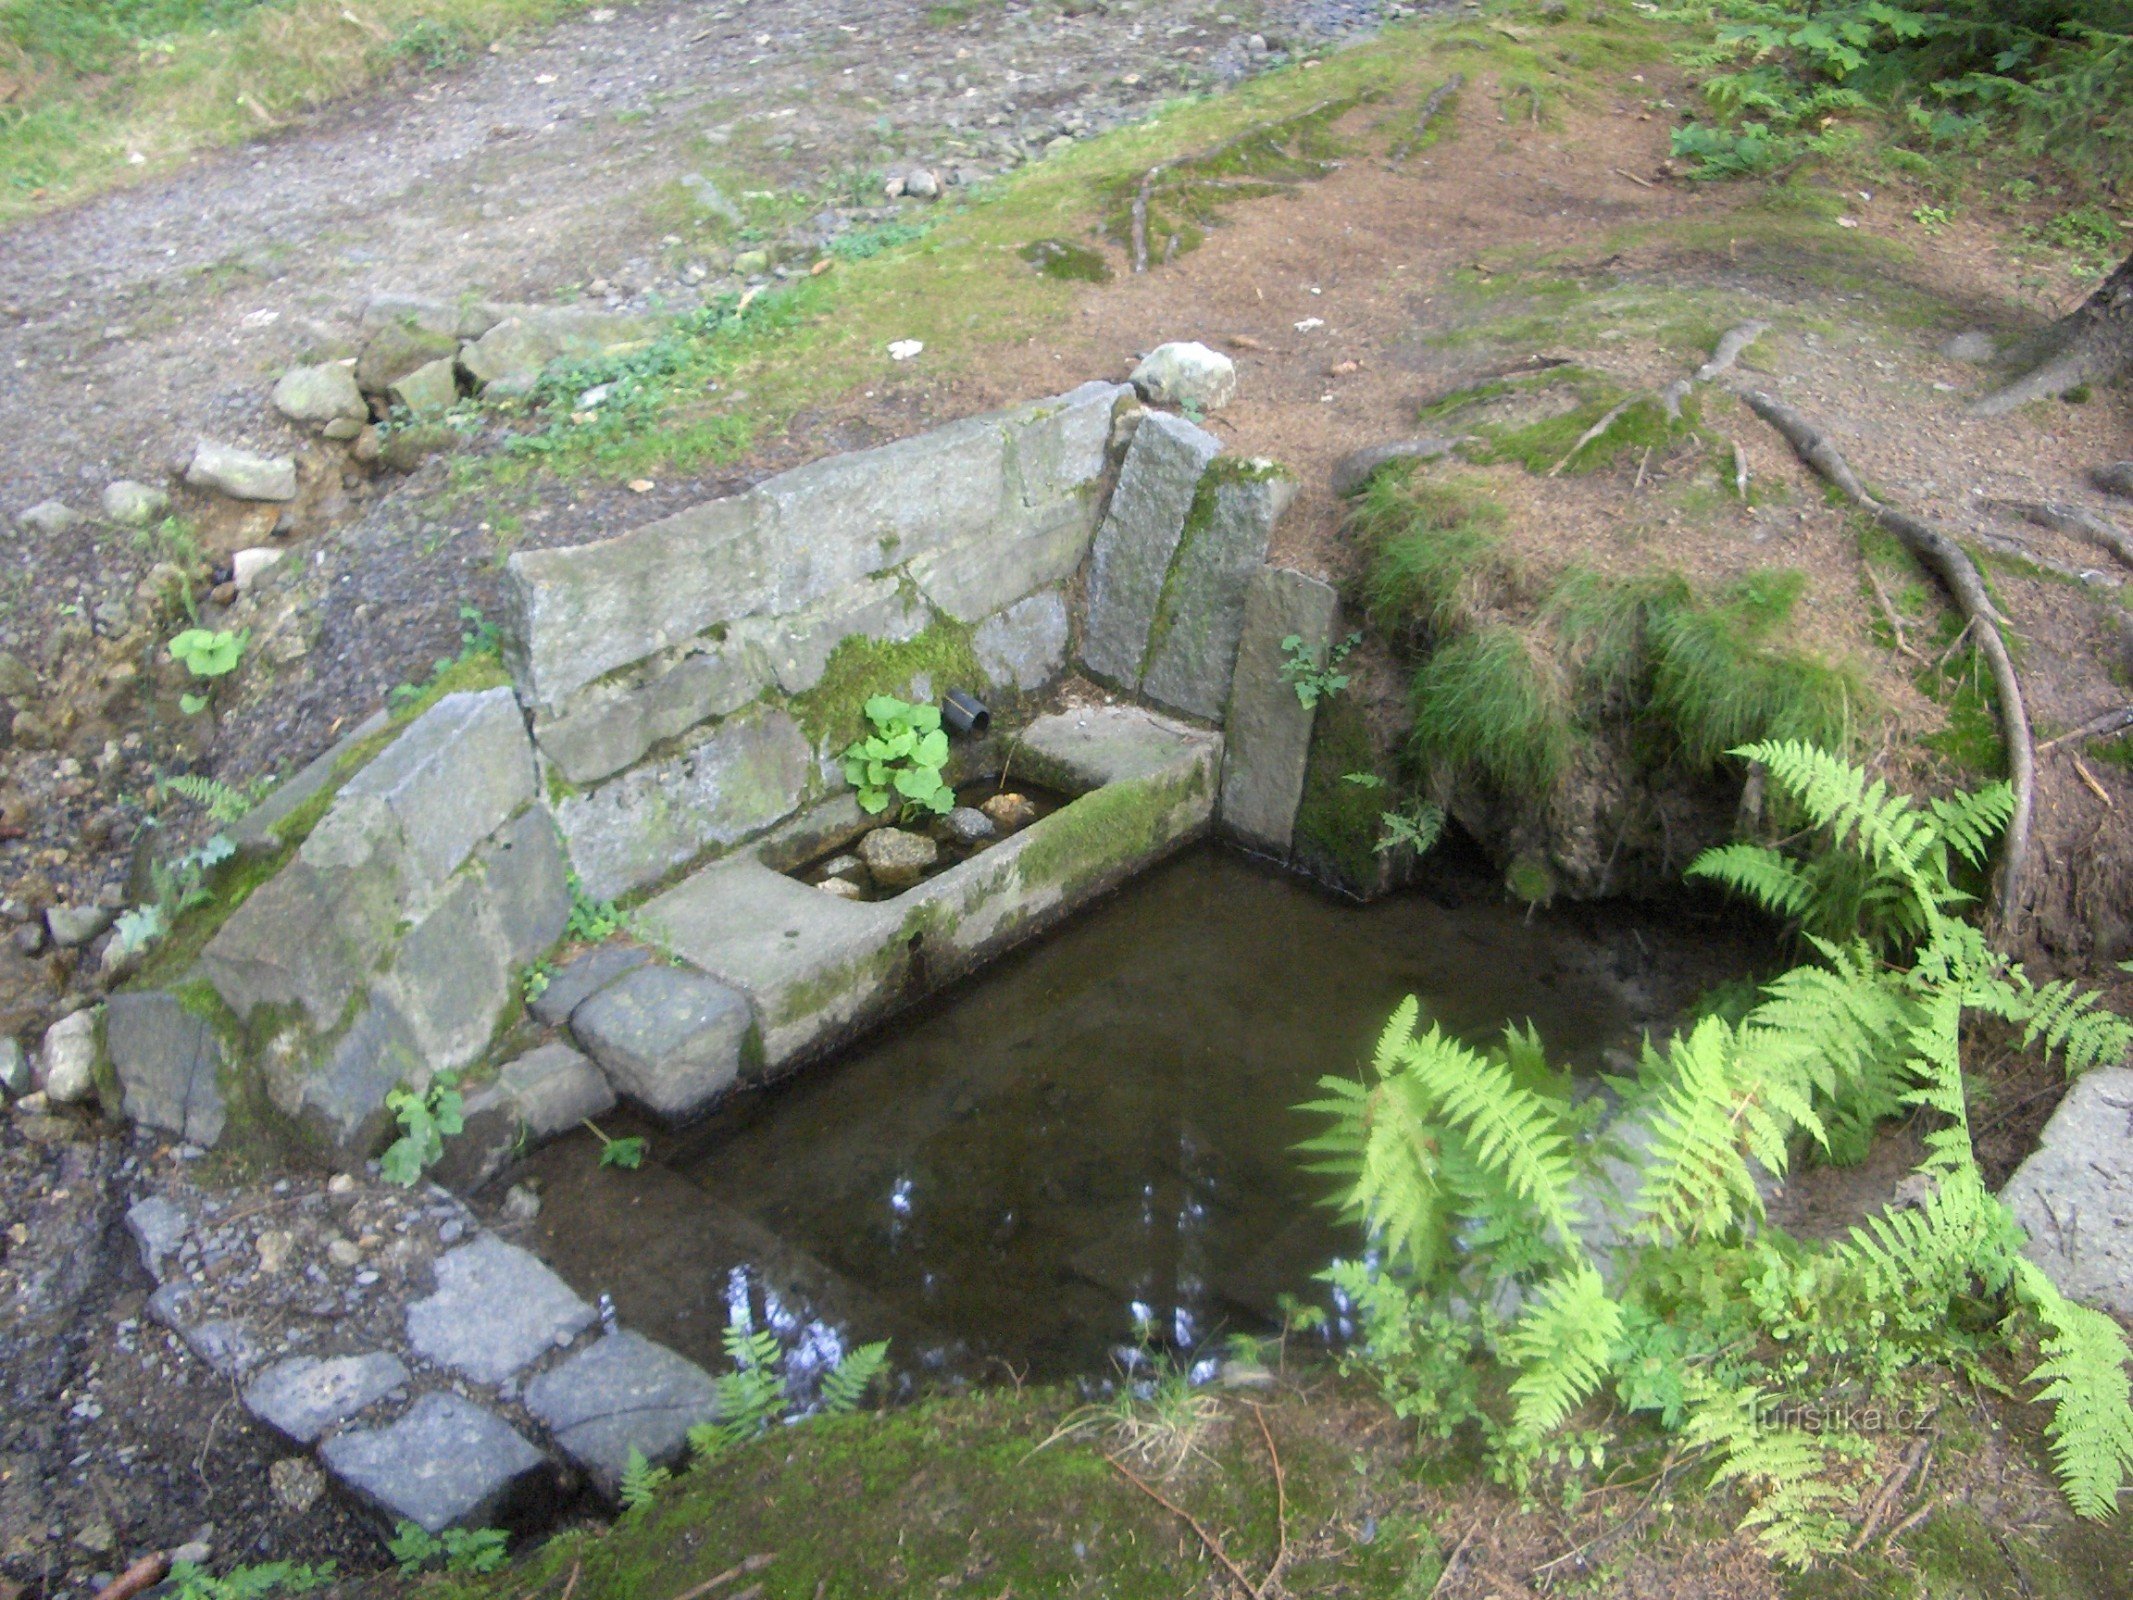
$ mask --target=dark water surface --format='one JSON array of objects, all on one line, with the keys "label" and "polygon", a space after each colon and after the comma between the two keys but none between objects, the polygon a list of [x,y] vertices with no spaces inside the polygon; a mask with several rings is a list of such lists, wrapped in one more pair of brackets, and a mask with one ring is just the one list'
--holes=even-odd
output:
[{"label": "dark water surface", "polygon": [[1591,1067],[1701,985],[1740,969],[1740,947],[1699,928],[1596,914],[1527,916],[1487,894],[1452,904],[1417,892],[1357,908],[1211,847],[1172,860],[1038,943],[787,1084],[742,1098],[697,1129],[652,1138],[657,1172],[597,1173],[591,1150],[567,1141],[535,1158],[548,1183],[544,1249],[584,1291],[611,1288],[627,1319],[699,1358],[711,1359],[743,1257],[762,1282],[787,1286],[781,1319],[835,1342],[894,1334],[903,1363],[973,1373],[1000,1360],[1041,1377],[1100,1370],[1137,1338],[1194,1351],[1229,1333],[1277,1326],[1281,1293],[1314,1294],[1313,1273],[1358,1241],[1318,1204],[1327,1180],[1304,1171],[1294,1148],[1318,1123],[1295,1110],[1325,1073],[1356,1074],[1394,1004],[1412,992],[1450,1029],[1480,1040],[1512,1021],[1532,1021],[1557,1062]]}]

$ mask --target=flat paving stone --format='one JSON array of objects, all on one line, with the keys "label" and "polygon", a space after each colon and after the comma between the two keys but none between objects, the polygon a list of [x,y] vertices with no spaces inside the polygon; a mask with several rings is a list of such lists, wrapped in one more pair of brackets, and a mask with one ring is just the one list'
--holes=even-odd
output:
[{"label": "flat paving stone", "polygon": [[2133,1315],[2133,1067],[2108,1067],[2089,1070],[2072,1086],[2041,1133],[2039,1145],[2008,1181],[2001,1195],[2030,1237],[2025,1253],[2068,1296],[2121,1316]]},{"label": "flat paving stone", "polygon": [[487,1233],[439,1258],[435,1263],[436,1293],[407,1307],[409,1343],[418,1356],[464,1374],[478,1383],[496,1385],[592,1325],[598,1313],[531,1253]]},{"label": "flat paving stone", "polygon": [[541,994],[530,1002],[528,1008],[537,1019],[548,1026],[562,1026],[579,1005],[620,978],[651,961],[651,951],[632,945],[606,944],[592,948],[556,970]]},{"label": "flat paving stone", "polygon": [[312,1445],[327,1429],[345,1421],[409,1381],[408,1371],[396,1357],[384,1351],[329,1358],[299,1356],[280,1361],[260,1372],[242,1391],[247,1409],[298,1445]]},{"label": "flat paving stone", "polygon": [[735,1082],[754,1023],[748,1001],[727,984],[699,973],[657,964],[632,972],[588,1001],[573,1015],[572,1031],[618,1091],[658,1117],[681,1120],[703,1110]]},{"label": "flat paving stone", "polygon": [[686,1450],[688,1428],[717,1416],[716,1382],[702,1368],[639,1334],[625,1330],[611,1333],[529,1383],[524,1396],[527,1409],[552,1432],[557,1443],[611,1499],[617,1494],[622,1473],[633,1449],[654,1465],[676,1459]]},{"label": "flat paving stone", "polygon": [[547,1464],[543,1454],[502,1419],[454,1393],[432,1393],[420,1398],[404,1417],[384,1428],[346,1432],[328,1441],[319,1451],[323,1465],[350,1490],[393,1520],[411,1520],[434,1534],[450,1526],[490,1526],[498,1522],[521,1497],[531,1492]]}]

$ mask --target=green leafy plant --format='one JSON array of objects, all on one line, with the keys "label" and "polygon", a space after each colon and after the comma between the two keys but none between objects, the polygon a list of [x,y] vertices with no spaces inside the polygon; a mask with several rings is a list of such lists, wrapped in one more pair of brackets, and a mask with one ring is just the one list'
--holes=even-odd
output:
[{"label": "green leafy plant", "polygon": [[[2020,1253],[2022,1232],[1977,1167],[1961,1053],[1966,1014],[1994,1016],[2071,1075],[2126,1056],[2133,1028],[2073,983],[2035,984],[1958,914],[1966,899],[1948,883],[1949,861],[1979,855],[2006,812],[1997,792],[1916,805],[1835,756],[1797,741],[1738,748],[1829,849],[1852,855],[1857,875],[1880,882],[1889,925],[1908,934],[1909,965],[1884,960],[1866,939],[1808,938],[1817,959],[1769,981],[1743,1016],[1706,1015],[1668,1042],[1647,1044],[1611,1128],[1597,1139],[1528,1031],[1484,1052],[1423,1024],[1412,1000],[1395,1012],[1362,1079],[1325,1078],[1327,1130],[1309,1145],[1373,1240],[1377,1264],[1341,1264],[1330,1275],[1358,1310],[1362,1356],[1402,1412],[1441,1427],[1477,1426],[1501,1475],[1523,1487],[1563,1430],[1603,1388],[1628,1410],[1655,1412],[1687,1461],[1749,1499],[1746,1527],[1781,1561],[1802,1566],[1844,1549],[1862,1496],[1854,1476],[1864,1446],[1770,1423],[1768,1401],[1791,1384],[1874,1392],[1931,1363],[1975,1372],[1978,1352],[2040,1338],[2045,1357],[2033,1373],[2061,1481],[2080,1515],[2106,1514],[2133,1470],[2126,1339],[2112,1320],[2068,1302]],[[1923,1129],[1922,1204],[1892,1206],[1832,1245],[1793,1242],[1763,1221],[1760,1176],[1783,1177],[1797,1147],[1829,1149],[1838,1130],[1901,1111]],[[1796,859],[1774,848],[1738,845],[1703,858],[1700,870],[1790,917],[1813,914]],[[1432,1331],[1453,1311],[1487,1307],[1462,1353],[1435,1348]],[[1486,1359],[1509,1378],[1499,1403],[1462,1375]],[[1613,1248],[1596,1252],[1591,1229],[1604,1217]]]},{"label": "green leafy plant", "polygon": [[671,1480],[671,1470],[664,1466],[653,1466],[639,1449],[633,1447],[629,1450],[619,1484],[618,1497],[626,1513],[640,1514],[652,1505],[660,1492]]},{"label": "green leafy plant", "polygon": [[544,959],[528,964],[520,974],[520,987],[523,998],[529,1005],[543,996],[553,980],[554,970],[552,963]]},{"label": "green leafy plant", "polygon": [[218,832],[190,851],[169,862],[155,861],[150,868],[151,900],[121,913],[114,926],[122,948],[129,952],[141,951],[163,936],[188,911],[214,898],[206,882],[213,869],[236,855],[236,844],[226,835]]},{"label": "green leafy plant", "polygon": [[648,1140],[641,1136],[611,1137],[589,1119],[584,1119],[583,1124],[600,1142],[601,1149],[597,1164],[601,1167],[617,1167],[633,1171],[640,1167],[648,1151]]},{"label": "green leafy plant", "polygon": [[507,1555],[508,1533],[496,1528],[473,1529],[449,1528],[435,1535],[411,1520],[399,1520],[387,1547],[404,1576],[441,1564],[446,1571],[467,1574],[487,1574],[501,1567]]},{"label": "green leafy plant", "polygon": [[385,1101],[403,1130],[382,1155],[381,1171],[386,1180],[403,1187],[413,1187],[425,1170],[443,1156],[444,1139],[464,1131],[464,1104],[456,1072],[442,1071],[436,1074],[426,1089],[419,1091],[405,1086],[389,1091]]},{"label": "green leafy plant", "polygon": [[[1447,819],[1444,808],[1428,799],[1418,797],[1400,809],[1380,812],[1380,835],[1373,847],[1374,853],[1381,855],[1402,849],[1412,850],[1417,856],[1426,854],[1440,838]],[[1343,775],[1343,782],[1370,790],[1383,789],[1385,780],[1374,773],[1349,773]]]},{"label": "green leafy plant", "polygon": [[574,871],[568,877],[568,887],[571,904],[566,926],[566,939],[597,944],[624,932],[629,923],[627,914],[617,909],[613,901],[592,898]]},{"label": "green leafy plant", "polygon": [[[775,1424],[798,1419],[808,1412],[798,1405],[781,1367],[784,1355],[774,1331],[755,1327],[746,1309],[736,1309],[723,1333],[723,1344],[734,1369],[717,1379],[716,1420],[691,1427],[687,1437],[698,1463],[712,1462],[738,1446],[763,1435]],[[819,1414],[841,1414],[854,1410],[886,1367],[888,1343],[877,1342],[847,1350],[821,1380],[812,1410]]]},{"label": "green leafy plant", "polygon": [[858,792],[860,806],[871,815],[880,815],[896,805],[901,813],[915,808],[942,816],[955,807],[954,789],[943,780],[942,772],[950,753],[937,706],[911,704],[884,694],[866,701],[863,712],[874,732],[850,745],[842,754],[846,779]]},{"label": "green leafy plant", "polygon": [[336,1564],[330,1561],[314,1565],[278,1561],[237,1566],[219,1577],[190,1562],[175,1563],[170,1571],[168,1593],[176,1600],[259,1600],[276,1593],[292,1595],[317,1590],[332,1581],[336,1574]]},{"label": "green leafy plant", "polygon": [[[184,630],[169,641],[167,652],[196,678],[211,682],[235,671],[241,662],[249,641],[249,631],[212,631],[196,627]],[[210,697],[187,692],[180,697],[180,705],[187,715],[195,715],[207,706]]]},{"label": "green leafy plant", "polygon": [[1353,632],[1328,647],[1323,664],[1299,634],[1286,635],[1279,643],[1285,658],[1281,670],[1283,678],[1292,685],[1300,703],[1307,709],[1315,708],[1319,702],[1344,692],[1352,678],[1338,669],[1362,639],[1361,632]]},{"label": "green leafy plant", "polygon": [[203,808],[216,823],[235,823],[254,808],[258,796],[271,789],[273,780],[264,777],[248,791],[207,776],[175,773],[160,780],[163,787]]}]

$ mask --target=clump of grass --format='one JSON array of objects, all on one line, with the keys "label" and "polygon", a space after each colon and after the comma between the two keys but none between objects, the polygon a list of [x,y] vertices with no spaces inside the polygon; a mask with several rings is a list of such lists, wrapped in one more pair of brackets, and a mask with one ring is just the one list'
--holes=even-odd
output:
[{"label": "clump of grass", "polygon": [[1649,634],[1651,619],[1658,611],[1690,605],[1694,600],[1686,580],[1670,572],[1627,580],[1611,578],[1588,569],[1572,568],[1564,573],[1549,596],[1545,611],[1562,641],[1567,661],[1579,684],[1581,701],[1590,709],[1611,714],[1649,704],[1651,671]]},{"label": "clump of grass", "polygon": [[1059,280],[1099,283],[1111,281],[1113,274],[1110,264],[1099,251],[1058,238],[1042,238],[1025,245],[1017,254],[1047,277]]},{"label": "clump of grass", "polygon": [[1365,586],[1371,622],[1387,630],[1417,625],[1440,637],[1468,624],[1512,582],[1514,574],[1502,551],[1502,530],[1507,519],[1503,506],[1473,486],[1456,481],[1420,481],[1397,472],[1379,472],[1351,512],[1351,527],[1372,552]]},{"label": "clump of grass", "polygon": [[1223,1419],[1222,1405],[1215,1395],[1194,1387],[1186,1370],[1174,1363],[1165,1363],[1148,1379],[1122,1387],[1116,1396],[1071,1411],[1037,1449],[1068,1439],[1098,1435],[1109,1439],[1116,1455],[1131,1460],[1160,1479],[1173,1476],[1196,1456],[1204,1456],[1206,1441]]},{"label": "clump of grass", "polygon": [[1767,637],[1790,616],[1805,585],[1802,573],[1752,573],[1716,604],[1679,603],[1652,608],[1647,624],[1652,650],[1652,709],[1671,729],[1690,762],[1707,768],[1739,744],[1766,739],[1798,739],[1838,752],[1849,748],[1865,691],[1850,671],[1766,644]]},{"label": "clump of grass", "polygon": [[1482,773],[1505,793],[1545,795],[1553,790],[1568,765],[1576,735],[1562,670],[1544,635],[1526,632],[1502,623],[1490,623],[1437,649],[1416,673],[1410,694],[1414,720],[1411,738],[1416,755]]}]

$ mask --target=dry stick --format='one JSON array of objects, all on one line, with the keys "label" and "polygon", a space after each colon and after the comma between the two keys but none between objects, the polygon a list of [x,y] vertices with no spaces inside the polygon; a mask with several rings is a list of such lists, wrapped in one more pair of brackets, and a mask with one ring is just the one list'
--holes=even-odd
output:
[{"label": "dry stick", "polygon": [[574,1561],[563,1591],[562,1600],[571,1600],[576,1588],[582,1572],[582,1559]]},{"label": "dry stick", "polygon": [[1584,448],[1602,436],[1619,417],[1634,405],[1641,396],[1632,395],[1615,406],[1604,415],[1579,438],[1566,455],[1553,466],[1547,474],[1549,478],[1557,477]]},{"label": "dry stick", "polygon": [[1231,1575],[1248,1596],[1256,1596],[1258,1590],[1217,1540],[1188,1512],[1164,1496],[1131,1471],[1115,1456],[1105,1455],[1107,1462],[1133,1485],[1189,1526],[1206,1548]]},{"label": "dry stick", "polygon": [[1967,618],[1987,624],[1977,629],[1978,648],[1986,654],[1999,692],[1999,718],[2008,751],[2015,805],[2007,829],[2007,844],[1995,897],[1995,911],[2004,926],[2019,916],[2034,802],[2034,745],[2021,685],[1999,628],[2006,621],[1993,605],[1972,559],[1952,538],[1923,521],[1873,498],[1824,434],[1793,409],[1758,391],[1743,391],[1743,402],[1783,435],[1806,464],[1866,511],[1944,583]]},{"label": "dry stick", "polygon": [[1936,671],[1941,670],[1963,645],[1973,631],[1974,619],[1968,619],[1955,638],[1934,661],[1933,666]]},{"label": "dry stick", "polygon": [[1865,571],[1874,594],[1885,620],[1891,628],[1897,650],[1924,664],[1925,657],[1908,643],[1901,620],[1870,562],[1865,565]]},{"label": "dry stick", "polygon": [[776,1559],[775,1553],[763,1553],[748,1556],[740,1563],[676,1596],[674,1600],[697,1600],[736,1578],[760,1571]]},{"label": "dry stick", "polygon": [[1278,1540],[1275,1558],[1259,1588],[1253,1593],[1261,1597],[1276,1584],[1287,1558],[1285,1481],[1284,1470],[1261,1406],[1248,1401],[1268,1449],[1275,1476],[1277,1492],[1277,1520]]},{"label": "dry stick", "polygon": [[1935,1436],[1930,1433],[1922,1433],[1912,1444],[1870,1504],[1867,1517],[1849,1545],[1849,1551],[1857,1552],[1869,1541],[1880,1524],[1899,1501],[1904,1487],[1931,1447]]},{"label": "dry stick", "polygon": [[156,1552],[139,1559],[109,1583],[97,1591],[94,1600],[129,1600],[161,1582],[170,1570],[171,1563],[167,1552]]},{"label": "dry stick", "polygon": [[2040,753],[2064,744],[2118,731],[2133,725],[2133,704],[2098,715],[2078,727],[2039,744],[2036,748]]},{"label": "dry stick", "polygon": [[2090,791],[2110,809],[2115,810],[2115,802],[2110,795],[2100,784],[2078,755],[2071,758],[2077,776]]},{"label": "dry stick", "polygon": [[2133,537],[2109,521],[2083,508],[2060,502],[2041,502],[2010,500],[1995,500],[1988,502],[1994,510],[2022,518],[2034,524],[2084,541],[2110,552],[2127,565],[2133,566]]},{"label": "dry stick", "polygon": [[1619,166],[1611,169],[1615,175],[1623,177],[1647,189],[1656,189],[1657,185],[1646,179]]},{"label": "dry stick", "polygon": [[1459,1560],[1463,1556],[1481,1523],[1482,1515],[1477,1513],[1445,1562],[1426,1600],[1437,1600],[1444,1586],[1449,1580]]},{"label": "dry stick", "polygon": [[1739,499],[1746,503],[1748,496],[1749,475],[1746,457],[1741,447],[1737,441],[1729,437],[1727,441],[1732,453],[1735,469],[1736,492]]}]

